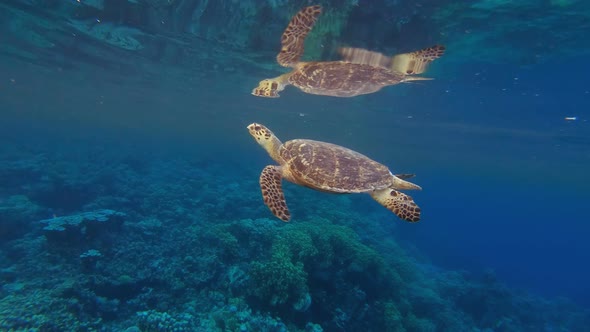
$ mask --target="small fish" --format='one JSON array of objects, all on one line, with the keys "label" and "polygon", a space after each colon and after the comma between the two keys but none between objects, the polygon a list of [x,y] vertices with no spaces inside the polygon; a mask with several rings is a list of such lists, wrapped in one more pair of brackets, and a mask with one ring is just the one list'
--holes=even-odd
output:
[{"label": "small fish", "polygon": [[565,117],[565,120],[568,121],[576,121],[577,119],[577,117],[573,116],[575,117]]}]

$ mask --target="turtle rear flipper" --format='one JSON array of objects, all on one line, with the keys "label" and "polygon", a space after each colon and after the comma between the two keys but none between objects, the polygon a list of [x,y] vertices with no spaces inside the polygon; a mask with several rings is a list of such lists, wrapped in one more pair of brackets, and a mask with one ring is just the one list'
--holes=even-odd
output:
[{"label": "turtle rear flipper", "polygon": [[423,189],[419,186],[411,182],[405,180],[404,178],[410,178],[414,176],[414,174],[398,174],[402,176],[402,177],[397,176],[399,175],[394,175],[393,178],[393,183],[391,187],[389,188],[400,190],[421,190]]},{"label": "turtle rear flipper", "polygon": [[282,188],[282,176],[280,166],[272,165],[267,165],[262,172],[259,181],[264,202],[275,216],[286,222],[290,220],[290,213],[288,209]]},{"label": "turtle rear flipper", "polygon": [[411,196],[405,194],[393,189],[388,188],[381,190],[377,190],[371,193],[371,197],[398,216],[401,219],[410,222],[416,222],[420,220],[420,216],[421,210],[414,201]]},{"label": "turtle rear flipper", "polygon": [[409,53],[400,54],[390,57],[378,52],[370,51],[362,48],[342,47],[337,50],[342,57],[342,61],[347,62],[385,68],[406,75],[420,74],[425,72],[430,63],[443,55],[445,50],[444,46],[437,45],[432,47]]},{"label": "turtle rear flipper", "polygon": [[344,47],[340,47],[337,52],[342,56],[342,61],[357,64],[370,65],[368,66],[390,69],[392,62],[392,58],[381,53],[360,48]]},{"label": "turtle rear flipper", "polygon": [[291,20],[281,37],[281,50],[277,56],[277,61],[281,66],[292,67],[297,63],[298,63],[304,51],[304,40],[313,27],[322,10],[322,6],[317,5],[304,8],[297,13]]},{"label": "turtle rear flipper", "polygon": [[426,71],[430,63],[444,55],[445,47],[441,45],[436,45],[434,46],[410,53],[399,54],[392,57],[390,67],[393,71],[400,72],[406,75],[411,75],[420,74]]}]

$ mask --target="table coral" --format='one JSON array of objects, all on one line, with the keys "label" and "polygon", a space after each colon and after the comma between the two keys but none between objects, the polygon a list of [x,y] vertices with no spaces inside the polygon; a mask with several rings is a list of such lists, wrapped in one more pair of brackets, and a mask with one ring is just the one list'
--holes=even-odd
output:
[{"label": "table coral", "polygon": [[56,240],[61,241],[61,240],[78,241],[82,240],[83,238],[94,237],[103,230],[119,226],[127,214],[107,209],[93,211],[80,213],[75,215],[56,217],[39,221],[40,223],[45,225],[43,229],[48,240],[52,241]]}]

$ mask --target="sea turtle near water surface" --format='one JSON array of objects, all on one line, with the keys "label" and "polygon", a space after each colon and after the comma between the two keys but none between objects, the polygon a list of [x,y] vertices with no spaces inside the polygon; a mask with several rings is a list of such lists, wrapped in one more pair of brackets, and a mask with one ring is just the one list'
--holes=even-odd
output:
[{"label": "sea turtle near water surface", "polygon": [[283,178],[293,183],[320,191],[334,193],[368,193],[375,200],[402,219],[411,222],[419,221],[421,211],[412,198],[397,190],[421,190],[419,186],[405,180],[414,175],[408,174],[393,175],[387,167],[357,152],[344,147],[329,143],[305,139],[295,139],[283,143],[266,127],[257,123],[252,123],[247,127],[249,132],[279,165],[269,165],[264,168],[260,176],[260,184],[264,202],[275,216],[284,221],[289,221],[291,216],[282,189],[282,182]]},{"label": "sea turtle near water surface", "polygon": [[287,85],[293,85],[307,93],[319,95],[342,97],[351,97],[375,92],[386,86],[413,81],[430,79],[413,75],[424,73],[430,63],[444,54],[445,46],[437,45],[414,52],[395,55],[391,57],[378,53],[359,48],[344,47],[338,50],[343,59],[339,61],[321,61],[301,62],[300,59],[304,51],[304,40],[313,27],[322,10],[322,6],[316,5],[303,8],[293,17],[281,37],[281,50],[277,56],[277,61],[281,66],[294,68],[290,72],[277,77],[262,80],[252,92],[254,96],[274,98],[279,97],[278,92],[282,91]]}]

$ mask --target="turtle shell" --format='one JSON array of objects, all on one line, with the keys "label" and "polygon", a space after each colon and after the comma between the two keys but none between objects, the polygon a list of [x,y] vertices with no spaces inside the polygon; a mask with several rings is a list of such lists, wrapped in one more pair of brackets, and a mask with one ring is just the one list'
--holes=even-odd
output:
[{"label": "turtle shell", "polygon": [[289,76],[289,82],[307,93],[320,95],[324,95],[342,97],[349,97],[376,92],[385,86],[401,83],[405,77],[402,73],[394,72],[382,67],[341,61],[333,61],[331,62],[309,62],[300,64],[293,73]]},{"label": "turtle shell", "polygon": [[280,156],[285,162],[283,166],[288,168],[296,183],[319,190],[337,193],[357,193],[386,188],[392,185],[392,174],[387,167],[357,152],[331,143],[302,139],[296,139],[284,143],[280,151]]}]

